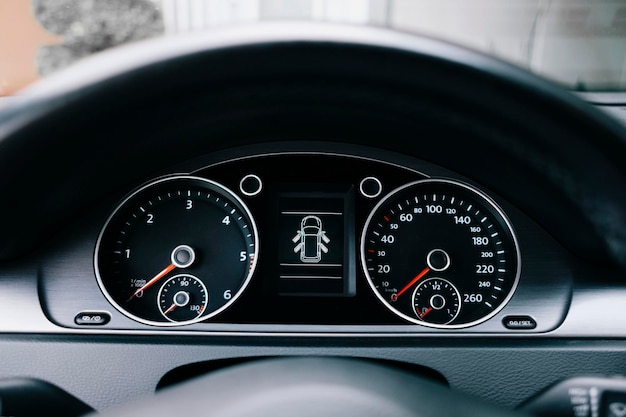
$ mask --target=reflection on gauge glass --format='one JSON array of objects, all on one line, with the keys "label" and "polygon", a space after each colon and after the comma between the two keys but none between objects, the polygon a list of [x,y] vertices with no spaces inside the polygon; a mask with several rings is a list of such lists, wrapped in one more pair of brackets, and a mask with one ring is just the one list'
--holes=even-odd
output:
[{"label": "reflection on gauge glass", "polygon": [[361,239],[361,259],[368,282],[376,295],[389,310],[408,321],[435,328],[462,328],[478,324],[492,317],[505,306],[512,296],[518,283],[520,271],[520,255],[515,235],[506,216],[493,200],[469,185],[451,180],[431,179],[407,184],[391,192],[378,203],[368,218]]},{"label": "reflection on gauge glass", "polygon": [[233,304],[247,286],[255,269],[258,252],[257,229],[249,210],[234,193],[216,182],[193,176],[176,176],[155,181],[141,188],[125,200],[108,220],[101,234],[96,248],[95,263],[98,282],[107,299],[122,313],[142,323],[161,326],[173,326],[193,323],[215,316]]}]

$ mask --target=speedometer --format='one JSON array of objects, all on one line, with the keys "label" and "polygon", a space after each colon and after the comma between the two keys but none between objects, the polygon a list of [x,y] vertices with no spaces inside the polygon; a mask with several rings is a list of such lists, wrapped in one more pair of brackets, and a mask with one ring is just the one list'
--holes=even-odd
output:
[{"label": "speedometer", "polygon": [[520,276],[520,253],[514,232],[506,216],[494,201],[478,190],[466,184],[446,179],[430,179],[410,183],[393,191],[378,203],[366,221],[361,240],[361,257],[365,274],[372,289],[385,306],[397,315],[411,322],[438,328],[461,328],[476,325],[492,317],[503,308],[513,295]]}]

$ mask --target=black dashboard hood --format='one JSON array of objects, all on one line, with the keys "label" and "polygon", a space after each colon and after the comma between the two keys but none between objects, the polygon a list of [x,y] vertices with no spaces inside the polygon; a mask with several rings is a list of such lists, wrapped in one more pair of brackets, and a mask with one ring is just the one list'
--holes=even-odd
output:
[{"label": "black dashboard hood", "polygon": [[218,150],[257,143],[309,141],[357,144],[401,153],[448,167],[488,187],[522,209],[576,255],[604,265],[626,265],[626,133],[616,122],[558,87],[493,58],[432,39],[380,29],[297,23],[275,23],[225,29],[187,36],[158,39],[113,50],[87,60],[28,89],[0,112],[0,216],[0,259],[7,260],[34,250],[82,213],[123,187],[128,187],[171,165]]}]

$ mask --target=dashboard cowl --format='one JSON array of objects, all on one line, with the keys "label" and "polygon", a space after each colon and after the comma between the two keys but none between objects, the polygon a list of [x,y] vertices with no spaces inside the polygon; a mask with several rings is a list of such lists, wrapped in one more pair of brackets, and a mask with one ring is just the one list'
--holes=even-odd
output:
[{"label": "dashboard cowl", "polygon": [[14,203],[0,206],[0,259],[11,259],[33,250],[82,212],[116,190],[135,184],[170,165],[217,150],[269,141],[325,141],[365,145],[414,156],[447,167],[484,184],[517,205],[578,256],[607,265],[626,265],[626,175],[622,167],[626,158],[624,130],[616,122],[553,85],[501,61],[442,42],[379,29],[312,24],[273,23],[146,42],[102,54],[46,80],[27,91],[0,112],[0,193]]}]

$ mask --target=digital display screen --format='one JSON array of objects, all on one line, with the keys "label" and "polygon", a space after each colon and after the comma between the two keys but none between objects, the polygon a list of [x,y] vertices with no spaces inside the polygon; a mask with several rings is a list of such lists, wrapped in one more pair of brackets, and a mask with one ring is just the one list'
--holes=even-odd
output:
[{"label": "digital display screen", "polygon": [[279,294],[284,295],[306,295],[347,296],[354,295],[355,285],[355,247],[352,218],[353,194],[351,187],[347,187],[344,192],[279,193],[278,235],[279,261]]}]

